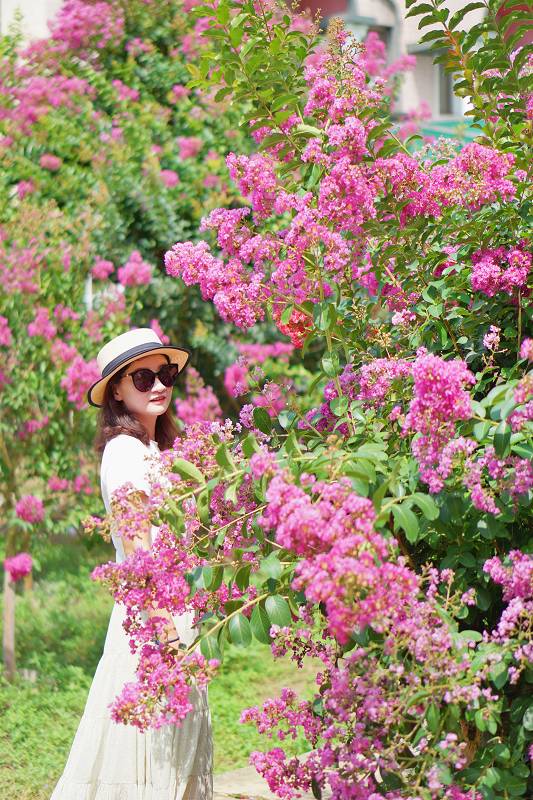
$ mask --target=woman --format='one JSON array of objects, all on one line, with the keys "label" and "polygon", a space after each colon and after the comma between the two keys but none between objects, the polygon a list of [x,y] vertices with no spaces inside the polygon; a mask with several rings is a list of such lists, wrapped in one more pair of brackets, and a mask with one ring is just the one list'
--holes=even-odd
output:
[{"label": "woman", "polygon": [[[212,752],[211,723],[206,693],[196,690],[193,699],[194,709],[179,726],[169,725],[142,733],[135,727],[115,723],[110,718],[108,706],[120,692],[125,683],[134,680],[137,657],[130,652],[127,635],[121,626],[125,616],[124,606],[114,603],[103,652],[93,680],[83,715],[73,742],[65,769],[50,800],[212,800]],[[169,412],[173,384],[190,357],[184,348],[164,346],[152,329],[135,329],[114,338],[100,350],[97,360],[102,377],[88,391],[89,404],[102,408],[96,449],[102,453],[101,487],[105,508],[109,512],[113,491],[129,482],[146,502],[150,491],[147,474],[151,461],[172,444],[179,432]],[[192,643],[196,635],[192,613],[175,616],[158,609],[157,616],[164,616],[168,621],[161,645],[177,650]],[[117,562],[121,562],[138,547],[149,549],[159,529],[153,526],[139,531],[136,538],[128,540],[113,536]]]}]

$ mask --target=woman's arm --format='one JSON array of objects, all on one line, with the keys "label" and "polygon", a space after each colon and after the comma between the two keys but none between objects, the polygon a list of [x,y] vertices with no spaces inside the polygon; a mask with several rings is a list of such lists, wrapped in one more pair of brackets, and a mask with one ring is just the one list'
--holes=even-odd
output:
[{"label": "woman's arm", "polygon": [[[131,538],[122,537],[125,554],[129,556],[139,549],[150,550],[151,546],[151,526],[147,514],[144,524],[140,524],[138,532]],[[156,616],[166,619],[167,623],[159,638],[164,642],[170,639],[176,639],[178,634],[170,613],[166,608],[158,608],[156,609],[149,609],[147,612],[150,619]],[[147,506],[148,500],[146,493],[139,490],[135,496],[141,498],[142,502]],[[170,649],[178,650],[180,642],[176,641],[167,645]]]}]

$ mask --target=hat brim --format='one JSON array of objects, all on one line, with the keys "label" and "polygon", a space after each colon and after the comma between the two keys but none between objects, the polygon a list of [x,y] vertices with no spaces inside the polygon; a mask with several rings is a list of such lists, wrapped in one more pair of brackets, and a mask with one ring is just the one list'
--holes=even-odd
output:
[{"label": "hat brim", "polygon": [[101,379],[94,383],[87,392],[87,398],[90,405],[98,408],[102,408],[106,388],[109,381],[121,368],[145,355],[153,355],[160,354],[167,355],[170,359],[170,363],[174,363],[178,364],[180,373],[185,368],[189,360],[191,353],[186,349],[173,346],[162,346],[155,343],[146,343],[129,349],[107,364]]}]

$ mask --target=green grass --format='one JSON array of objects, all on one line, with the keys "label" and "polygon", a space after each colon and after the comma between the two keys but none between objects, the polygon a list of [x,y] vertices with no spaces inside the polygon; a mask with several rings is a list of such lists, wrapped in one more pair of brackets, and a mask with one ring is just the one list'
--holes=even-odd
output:
[{"label": "green grass", "polygon": [[[12,685],[0,677],[0,800],[49,800],[52,789],[61,773],[83,710],[94,672],[102,651],[113,600],[99,585],[90,580],[89,573],[96,564],[113,558],[113,550],[104,545],[88,549],[84,542],[59,540],[38,554],[40,569],[33,592],[17,595],[17,666],[20,674]],[[223,666],[209,689],[215,748],[215,772],[246,766],[250,752],[282,744],[276,741],[272,743],[257,734],[253,726],[240,724],[238,720],[242,709],[277,694],[282,686],[290,686],[307,695],[311,688],[312,671],[308,668],[304,673],[287,660],[273,660],[268,647],[256,643],[247,649],[227,648]],[[293,754],[308,749],[305,741],[301,739],[295,742],[284,740],[283,747]],[[33,670],[38,674],[34,681],[24,679],[22,670]]]}]

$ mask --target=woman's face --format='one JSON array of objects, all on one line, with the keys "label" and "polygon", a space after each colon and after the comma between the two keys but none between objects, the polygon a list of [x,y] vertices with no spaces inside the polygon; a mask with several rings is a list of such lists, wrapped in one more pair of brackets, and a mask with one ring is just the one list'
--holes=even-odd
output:
[{"label": "woman's face", "polygon": [[157,376],[152,388],[146,392],[141,392],[136,389],[129,373],[141,368],[148,368],[155,372],[163,365],[167,363],[167,359],[161,354],[155,354],[142,357],[128,365],[120,381],[113,386],[113,394],[115,399],[123,402],[127,408],[148,430],[152,429],[155,419],[166,411],[170,404],[172,393],[172,387],[165,387]]}]

